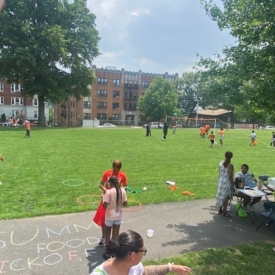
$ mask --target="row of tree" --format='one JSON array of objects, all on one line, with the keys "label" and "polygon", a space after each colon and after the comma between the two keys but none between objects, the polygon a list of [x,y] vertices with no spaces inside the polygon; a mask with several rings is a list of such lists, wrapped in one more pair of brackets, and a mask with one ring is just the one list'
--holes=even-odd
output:
[{"label": "row of tree", "polygon": [[[206,58],[199,56],[195,72],[184,73],[174,84],[162,78],[157,78],[150,86],[144,95],[140,98],[138,106],[148,119],[159,119],[175,113],[189,116],[199,104],[202,107],[209,106],[231,110],[240,118],[249,118],[254,121],[266,119],[267,113],[270,120],[275,122],[275,27],[274,19],[275,9],[274,0],[222,0],[223,8],[218,7],[212,0],[200,0],[202,6],[211,19],[217,22],[220,29],[230,29],[232,36],[237,38],[234,46],[226,46],[221,53],[212,58]],[[89,95],[89,86],[95,81],[91,68],[92,62],[99,54],[98,44],[100,39],[98,32],[95,27],[95,15],[88,10],[86,0],[7,0],[0,17],[0,77],[5,78],[10,82],[22,82],[24,86],[23,94],[31,97],[37,93],[39,104],[39,125],[44,125],[44,102],[59,103],[71,95],[77,98]]]}]

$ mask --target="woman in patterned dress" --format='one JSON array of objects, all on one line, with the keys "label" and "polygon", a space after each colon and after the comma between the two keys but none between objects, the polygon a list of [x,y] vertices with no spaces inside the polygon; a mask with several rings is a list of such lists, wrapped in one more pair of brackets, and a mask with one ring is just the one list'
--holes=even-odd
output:
[{"label": "woman in patterned dress", "polygon": [[216,205],[220,207],[218,213],[226,217],[230,217],[230,216],[226,211],[227,205],[230,198],[232,198],[234,185],[234,167],[232,163],[231,162],[232,156],[233,158],[233,153],[229,151],[228,150],[225,154],[225,160],[221,161],[219,165],[219,169],[218,186],[216,198]]}]

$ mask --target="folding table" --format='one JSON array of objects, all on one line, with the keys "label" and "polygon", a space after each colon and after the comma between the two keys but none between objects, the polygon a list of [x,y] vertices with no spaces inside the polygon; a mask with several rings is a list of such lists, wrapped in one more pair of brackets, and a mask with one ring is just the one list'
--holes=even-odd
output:
[{"label": "folding table", "polygon": [[[253,188],[248,188],[244,187],[244,189],[240,189],[234,188],[236,189],[234,190],[238,192],[235,192],[237,197],[240,202],[241,202],[239,207],[243,207],[242,206],[242,204],[243,198],[239,197],[238,197],[237,193],[239,192],[244,194],[250,197],[250,201],[248,205],[249,207],[252,219],[252,224],[254,224],[254,218],[253,213],[254,209],[251,203],[253,200],[253,198],[267,196],[265,195],[267,194],[262,191],[257,189],[257,187]],[[238,211],[239,208],[236,210]]]}]

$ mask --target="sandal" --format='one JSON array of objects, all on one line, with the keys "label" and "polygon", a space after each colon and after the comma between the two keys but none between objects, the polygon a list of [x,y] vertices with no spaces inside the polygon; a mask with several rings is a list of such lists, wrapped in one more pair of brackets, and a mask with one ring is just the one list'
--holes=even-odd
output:
[{"label": "sandal", "polygon": [[231,215],[226,212],[224,212],[221,214],[225,217],[231,217]]}]

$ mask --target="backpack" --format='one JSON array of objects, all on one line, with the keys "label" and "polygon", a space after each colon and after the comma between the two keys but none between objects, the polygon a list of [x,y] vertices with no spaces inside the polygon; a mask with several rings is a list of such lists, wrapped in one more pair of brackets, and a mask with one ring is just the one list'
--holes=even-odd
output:
[{"label": "backpack", "polygon": [[247,217],[247,215],[246,211],[242,208],[241,203],[242,202],[238,202],[236,205],[237,213],[238,217]]}]

